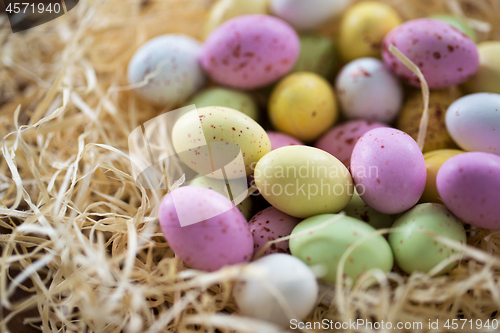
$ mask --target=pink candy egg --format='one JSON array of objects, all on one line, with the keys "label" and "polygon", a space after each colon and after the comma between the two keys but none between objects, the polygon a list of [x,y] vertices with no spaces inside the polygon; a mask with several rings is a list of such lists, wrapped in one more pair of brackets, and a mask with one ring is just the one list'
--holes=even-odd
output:
[{"label": "pink candy egg", "polygon": [[300,46],[298,35],[293,28],[281,19],[265,15],[242,15],[224,23],[210,34],[203,45],[200,60],[203,68],[216,83],[242,89],[253,89],[267,85],[275,81],[292,69],[298,57]]},{"label": "pink candy egg", "polygon": [[436,185],[440,196],[448,209],[464,222],[471,224],[478,227],[489,229],[500,229],[500,157],[494,154],[479,152],[471,152],[458,155],[451,158],[442,165],[437,175]]},{"label": "pink candy egg", "polygon": [[416,19],[407,22],[393,29],[384,39],[382,47],[382,55],[385,62],[402,80],[414,86],[420,87],[420,80],[388,50],[391,44],[396,47],[414,63],[419,67],[431,89],[440,89],[463,83],[474,75],[479,66],[479,57],[476,44],[466,35],[460,31],[443,22],[430,19]]},{"label": "pink candy egg", "polygon": [[344,165],[349,166],[352,152],[357,142],[362,135],[372,129],[382,127],[387,127],[387,125],[376,122],[364,120],[352,120],[335,126],[331,129],[321,138],[316,142],[315,147],[323,150],[331,154],[341,161]]},{"label": "pink candy egg", "polygon": [[353,151],[351,159],[351,172],[358,192],[365,203],[372,208],[382,213],[389,214],[395,214],[403,212],[415,205],[422,195],[426,181],[426,169],[424,157],[417,144],[407,133],[391,128],[376,128],[365,133],[358,141]]},{"label": "pink candy egg", "polygon": [[[207,271],[215,271],[224,266],[250,261],[253,253],[253,238],[245,218],[229,199],[214,191],[206,188],[186,186],[178,188],[166,195],[161,203],[159,213],[159,220],[161,228],[168,243],[177,256],[192,268]],[[198,220],[199,222],[188,225],[184,223],[186,218]]]},{"label": "pink candy egg", "polygon": [[[249,222],[250,229],[253,235],[254,243],[254,255],[264,247],[267,242],[290,235],[295,226],[301,221],[301,219],[293,217],[284,213],[273,207],[268,207],[255,215]],[[264,255],[275,253],[290,253],[289,244],[288,240],[273,244],[264,252]]]},{"label": "pink candy egg", "polygon": [[293,145],[303,145],[303,143],[299,140],[294,137],[284,133],[279,132],[267,131],[268,136],[271,142],[271,150],[273,150],[281,147]]}]

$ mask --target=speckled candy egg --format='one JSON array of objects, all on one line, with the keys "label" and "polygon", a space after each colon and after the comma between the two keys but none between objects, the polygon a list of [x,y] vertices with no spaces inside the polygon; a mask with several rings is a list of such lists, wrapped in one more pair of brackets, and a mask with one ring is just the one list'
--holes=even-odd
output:
[{"label": "speckled candy egg", "polygon": [[277,130],[291,135],[305,142],[314,140],[322,134],[330,127],[334,124],[338,116],[335,93],[329,83],[323,78],[317,74],[306,72],[290,74],[282,80],[274,89],[269,100],[269,106],[268,111],[270,120],[272,124]]},{"label": "speckled candy egg", "polygon": [[500,94],[500,41],[488,41],[477,44],[480,60],[479,69],[472,79],[471,79],[464,84],[466,90],[471,93],[484,92],[488,92]]},{"label": "speckled candy egg", "polygon": [[450,135],[453,139],[462,149],[470,151],[480,151],[492,153],[500,155],[500,94],[486,93],[478,93],[465,96],[455,101],[448,109],[446,113],[446,126]]},{"label": "speckled candy egg", "polygon": [[399,15],[392,7],[386,4],[375,1],[365,1],[356,4],[350,7],[343,16],[340,25],[339,40],[341,55],[342,59],[346,62],[365,57],[380,57],[380,50],[381,44],[386,34],[403,22],[402,18]]},{"label": "speckled candy egg", "polygon": [[303,145],[303,143],[299,140],[291,136],[284,133],[269,131],[267,131],[267,133],[271,143],[271,150],[272,150],[286,146],[297,145]]},{"label": "speckled candy egg", "polygon": [[[249,264],[242,273],[243,278],[236,282],[233,292],[233,296],[238,312],[242,315],[256,318],[274,323],[285,327],[289,327],[291,319],[300,320],[305,319],[310,312],[316,307],[319,288],[315,275],[305,264],[295,257],[284,254],[272,254]],[[291,318],[283,311],[282,301],[289,307]],[[282,297],[278,300],[275,293]]]},{"label": "speckled candy egg", "polygon": [[309,34],[300,36],[300,54],[298,59],[292,72],[312,72],[320,75],[326,78],[329,78],[333,71],[336,70],[339,62],[337,52],[337,48],[334,42],[331,38],[325,36],[311,35]]},{"label": "speckled candy egg", "polygon": [[363,201],[358,193],[356,187],[352,198],[348,205],[343,210],[346,214],[346,215],[357,219],[365,222],[376,229],[390,228],[395,220],[397,215],[393,215],[385,214],[378,212],[370,207]]},{"label": "speckled candy egg", "polygon": [[[207,188],[215,191],[223,195],[227,198],[230,198],[227,188],[226,181],[221,179],[217,179],[205,176],[200,176],[196,178],[189,182],[189,186],[193,186]],[[248,197],[238,204],[236,206],[244,216],[248,220],[251,216],[252,204],[251,197]],[[229,184],[231,189],[240,189],[240,182],[231,183],[231,180]],[[242,194],[240,193],[231,193],[233,198],[233,199]],[[244,178],[244,182],[246,183],[246,178]],[[235,200],[232,201],[236,202]]]},{"label": "speckled candy egg", "polygon": [[148,76],[150,76],[147,84],[135,89],[140,96],[152,103],[170,108],[179,105],[186,100],[189,96],[202,87],[205,82],[205,76],[198,61],[200,55],[201,47],[200,43],[191,37],[179,34],[170,34],[157,37],[150,40],[138,49],[130,61],[128,68],[128,80],[130,84],[136,84],[142,81]]},{"label": "speckled candy egg", "polygon": [[338,14],[349,4],[350,0],[310,0],[306,1],[300,0],[270,0],[271,13],[283,19],[299,30],[311,30],[321,25],[331,18]]},{"label": "speckled candy egg", "polygon": [[[254,256],[259,251],[270,241],[283,237],[289,236],[294,228],[301,220],[286,214],[273,207],[268,207],[255,215],[249,222],[250,229],[254,239]],[[288,241],[285,241],[273,244],[265,251],[263,255],[268,255],[274,253],[290,253]]]},{"label": "speckled candy egg", "polygon": [[195,104],[197,108],[212,106],[216,106],[225,107],[237,110],[243,113],[253,119],[258,121],[259,111],[257,105],[252,96],[246,92],[220,87],[213,87],[202,91],[193,96],[186,104],[187,105]]},{"label": "speckled candy egg", "polygon": [[449,14],[434,14],[436,15],[431,15],[429,18],[437,20],[442,21],[450,25],[459,30],[465,34],[475,42],[477,42],[477,36],[475,32],[467,22],[466,20],[458,16]]},{"label": "speckled candy egg", "polygon": [[316,142],[315,147],[323,150],[331,154],[341,161],[344,165],[349,166],[352,152],[356,143],[362,135],[372,129],[382,127],[387,127],[387,125],[367,120],[351,120],[335,126]]},{"label": "speckled candy egg", "polygon": [[203,46],[200,60],[203,67],[210,77],[219,84],[241,89],[252,89],[265,86],[275,81],[292,69],[298,57],[299,51],[299,38],[295,31],[285,22],[277,18],[265,15],[242,15],[226,22],[212,32],[207,38]]},{"label": "speckled candy egg", "polygon": [[[344,216],[325,227],[319,228],[319,226],[338,216],[334,214],[324,214],[311,217],[299,223],[292,232],[292,236],[301,233],[305,234],[290,239],[290,248],[292,255],[298,257],[309,266],[320,265],[325,269],[326,273],[321,279],[329,283],[335,283],[337,279],[337,273],[341,257],[352,244],[375,232],[374,228],[363,222],[348,216]],[[393,265],[393,257],[391,249],[385,238],[379,234],[363,241],[348,255],[342,272],[347,276],[355,280],[365,273],[373,269],[377,269],[383,272],[389,272]],[[313,231],[314,227],[319,229]]]},{"label": "speckled candy egg", "polygon": [[[207,107],[198,109],[196,114],[192,115],[194,111],[188,113],[179,118],[173,127],[172,134],[173,145],[176,152],[182,161],[192,169],[200,174],[205,175],[209,174],[212,170],[210,157],[207,153],[201,146],[202,144],[214,142],[232,143],[238,145],[243,156],[244,166],[245,170],[235,170],[239,167],[237,165],[234,171],[239,171],[235,174],[231,173],[226,176],[232,178],[239,178],[252,173],[251,164],[258,161],[259,159],[271,150],[269,138],[263,128],[256,122],[242,113],[234,109],[219,107]],[[228,151],[226,156],[237,157]]]},{"label": "speckled candy egg", "polygon": [[471,224],[478,227],[489,229],[500,229],[500,156],[492,154],[479,152],[472,152],[458,155],[451,158],[443,164],[438,173],[436,182],[438,191],[440,196],[447,208],[451,210],[454,214],[464,222]]},{"label": "speckled candy egg", "polygon": [[414,86],[420,87],[420,80],[388,50],[391,44],[396,47],[415,64],[419,67],[431,89],[441,89],[450,87],[464,82],[473,76],[479,67],[479,57],[476,45],[472,40],[460,31],[441,21],[429,19],[415,19],[404,23],[391,31],[385,38],[382,47],[382,56],[387,65],[404,81]]},{"label": "speckled candy egg", "polygon": [[450,158],[459,154],[463,153],[465,152],[460,150],[454,149],[441,149],[428,152],[424,154],[424,158],[426,166],[427,174],[427,178],[425,188],[420,200],[423,203],[428,202],[439,203],[443,203],[439,196],[436,184],[436,178],[439,170],[444,163]]},{"label": "speckled candy egg", "polygon": [[[165,196],[161,203],[159,211],[159,220],[161,228],[168,243],[177,256],[192,268],[207,271],[215,271],[224,266],[250,261],[253,253],[253,239],[246,220],[239,210],[224,196],[212,190],[198,187],[185,186],[176,189]],[[184,218],[195,219],[200,222],[183,226]]]},{"label": "speckled candy egg", "polygon": [[341,110],[346,117],[350,119],[359,118],[390,123],[395,119],[403,103],[403,92],[402,87],[398,80],[384,65],[382,61],[374,58],[362,58],[351,62],[342,68],[336,79],[335,86],[341,106]]},{"label": "speckled candy egg", "polygon": [[[389,242],[393,251],[395,260],[398,266],[407,273],[410,274],[416,271],[421,271],[427,273],[433,268],[452,255],[460,253],[456,250],[435,239],[432,235],[443,237],[462,244],[466,244],[466,234],[463,226],[461,222],[447,210],[445,206],[434,203],[425,203],[416,206],[398,218],[392,227],[397,230],[389,235]],[[454,260],[439,271],[440,275],[446,273],[456,266],[458,260]]]},{"label": "speckled candy egg", "polygon": [[422,195],[426,180],[426,170],[424,158],[416,142],[407,133],[391,128],[378,128],[365,133],[358,141],[353,151],[351,159],[351,172],[358,191],[364,202],[377,211],[387,214],[395,214],[403,212],[416,204]]},{"label": "speckled candy egg", "polygon": [[[457,146],[447,131],[445,122],[446,110],[455,100],[461,96],[459,92],[455,89],[446,89],[448,90],[431,91],[429,98],[429,119],[423,153],[439,149],[457,148]],[[409,134],[413,139],[417,140],[420,123],[424,108],[422,96],[422,93],[415,91],[407,99],[397,120],[396,125],[397,128]]]},{"label": "speckled candy egg", "polygon": [[276,149],[265,155],[256,165],[254,175],[256,184],[261,194],[271,205],[289,215],[301,218],[305,218],[319,214],[339,212],[346,206],[352,197],[353,189],[352,179],[346,167],[337,159],[328,153],[316,148],[305,146],[289,146]]}]

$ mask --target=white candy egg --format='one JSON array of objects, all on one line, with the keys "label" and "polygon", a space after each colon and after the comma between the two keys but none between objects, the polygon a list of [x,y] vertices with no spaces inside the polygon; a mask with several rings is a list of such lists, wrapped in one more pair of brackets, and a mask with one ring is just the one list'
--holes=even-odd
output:
[{"label": "white candy egg", "polygon": [[271,12],[275,15],[286,21],[298,30],[310,30],[315,28],[324,23],[329,19],[335,16],[345,9],[351,0],[271,0],[270,4]]},{"label": "white candy egg", "polygon": [[174,107],[185,101],[192,94],[203,86],[205,82],[205,76],[198,61],[201,48],[201,44],[196,40],[188,36],[179,34],[167,34],[152,39],[147,42],[138,49],[130,61],[128,68],[128,79],[130,84],[135,84],[145,80],[146,76],[150,76],[149,80],[147,84],[136,89],[136,92],[145,99],[154,104],[167,107]]},{"label": "white candy egg", "polygon": [[403,90],[401,84],[395,76],[385,67],[383,62],[375,58],[360,58],[349,63],[342,68],[336,79],[335,87],[340,101],[342,111],[347,118],[352,119],[357,118],[388,123],[391,123],[396,117],[402,107],[403,97]]},{"label": "white candy egg", "polygon": [[[242,279],[237,282],[234,288],[233,296],[240,314],[268,321],[288,327],[291,319],[303,320],[313,310],[317,303],[318,291],[318,284],[315,276],[308,266],[297,258],[286,254],[272,254],[257,260],[246,267]],[[284,310],[284,306],[288,311]]]},{"label": "white candy egg", "polygon": [[492,93],[477,93],[462,97],[449,106],[445,117],[446,126],[450,135],[457,144],[464,150],[486,152],[500,155],[500,95]]}]

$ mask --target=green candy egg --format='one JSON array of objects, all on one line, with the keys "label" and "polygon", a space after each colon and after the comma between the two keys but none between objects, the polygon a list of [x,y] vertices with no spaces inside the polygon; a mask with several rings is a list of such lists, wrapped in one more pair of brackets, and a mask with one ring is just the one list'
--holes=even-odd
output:
[{"label": "green candy egg", "polygon": [[258,108],[256,103],[251,95],[245,92],[221,87],[216,87],[203,90],[192,97],[187,104],[188,105],[195,104],[197,108],[212,106],[216,106],[225,107],[237,110],[245,114],[254,120],[258,120]]},{"label": "green candy egg", "polygon": [[300,38],[300,54],[295,66],[291,72],[313,72],[327,78],[329,78],[338,67],[339,64],[336,45],[334,41],[330,38],[322,36],[310,35],[302,35]]},{"label": "green candy egg", "polygon": [[[465,244],[466,242],[466,234],[462,223],[449,211],[442,205],[434,203],[424,203],[416,206],[398,218],[392,227],[401,229],[389,235],[389,242],[393,251],[397,265],[404,271],[409,274],[415,271],[428,272],[442,261],[457,253],[456,250],[436,240],[429,234],[424,231],[432,232],[437,235]],[[457,262],[452,262],[441,270],[440,274],[446,273],[456,266]]]},{"label": "green candy egg", "polygon": [[[310,266],[320,265],[327,272],[321,279],[329,283],[335,283],[337,278],[337,271],[342,256],[351,245],[376,231],[374,228],[363,222],[351,217],[345,216],[323,228],[309,232],[306,231],[317,227],[338,215],[334,214],[324,214],[308,218],[298,224],[292,232],[291,236],[304,232],[302,236],[292,237],[289,242],[292,255],[296,256]],[[345,275],[355,280],[365,273],[373,269],[378,269],[388,273],[393,265],[393,256],[390,246],[384,237],[380,235],[375,235],[361,242],[347,257],[343,271]]]},{"label": "green candy egg", "polygon": [[437,14],[429,16],[429,18],[441,21],[446,23],[459,30],[465,34],[471,39],[475,42],[477,42],[477,36],[474,30],[470,26],[465,19],[462,18],[454,15],[446,14]]},{"label": "green candy egg", "polygon": [[385,214],[381,213],[368,206],[362,199],[355,188],[352,199],[349,203],[344,209],[346,215],[357,219],[365,222],[376,229],[390,228],[395,220],[397,215],[393,215]]},{"label": "green candy egg", "polygon": [[[190,181],[189,186],[201,187],[211,189],[229,198],[229,193],[225,180],[217,179],[205,176],[200,176]],[[251,213],[252,207],[252,202],[250,197],[248,197],[238,204],[236,206],[245,217],[248,221],[252,217]],[[233,198],[240,193],[232,193]],[[246,183],[246,178],[242,180]],[[232,189],[231,181],[229,181],[231,186]],[[239,181],[239,179],[235,181]]]}]

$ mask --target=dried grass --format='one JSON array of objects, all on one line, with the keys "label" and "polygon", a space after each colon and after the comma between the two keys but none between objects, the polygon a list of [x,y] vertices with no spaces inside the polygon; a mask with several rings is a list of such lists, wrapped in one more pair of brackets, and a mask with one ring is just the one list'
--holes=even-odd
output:
[{"label": "dried grass", "polygon": [[[281,329],[270,324],[231,315],[235,309],[230,296],[232,281],[244,272],[244,266],[229,267],[214,273],[204,273],[186,269],[174,255],[159,230],[155,210],[164,191],[144,190],[136,185],[128,157],[127,136],[134,128],[164,111],[142,101],[127,87],[126,66],[134,51],[149,38],[175,31],[199,37],[211,0],[84,0],[63,18],[23,33],[12,34],[4,16],[0,18],[0,135],[3,139],[0,163],[0,245],[2,249],[0,268],[0,331],[5,332],[10,321],[19,319],[21,312],[25,326],[17,323],[16,332],[27,332],[31,326],[47,332],[154,332],[231,331],[276,332]],[[500,231],[470,230],[464,258],[458,267],[446,276],[415,274],[409,276],[396,272],[376,277],[379,281],[377,288],[361,282],[355,286],[322,286],[321,300],[309,320],[319,321],[325,318],[342,322],[360,318],[381,321],[423,322],[426,329],[428,320],[455,318],[488,319],[500,309]],[[500,2],[496,0],[383,0],[395,6],[406,19],[447,11],[464,12],[480,32],[479,39],[500,39]],[[336,31],[336,24],[327,24],[320,32],[330,35]]]}]

